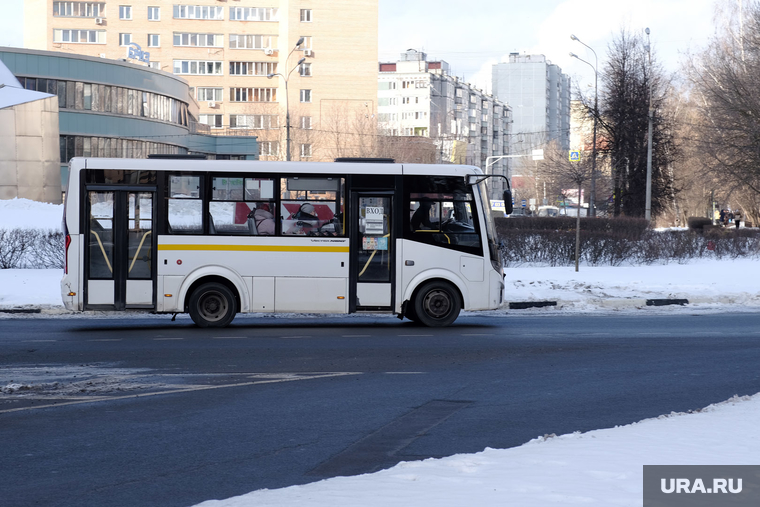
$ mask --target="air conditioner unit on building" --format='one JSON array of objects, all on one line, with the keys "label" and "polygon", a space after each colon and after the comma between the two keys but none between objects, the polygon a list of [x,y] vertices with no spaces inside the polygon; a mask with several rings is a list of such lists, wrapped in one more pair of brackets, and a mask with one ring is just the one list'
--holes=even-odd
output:
[{"label": "air conditioner unit on building", "polygon": [[214,101],[207,101],[209,102],[207,104],[209,108],[215,108],[216,106],[216,102]]},{"label": "air conditioner unit on building", "polygon": [[95,22],[97,25],[101,25],[104,24],[105,20],[104,18],[98,17],[96,19],[95,17]]},{"label": "air conditioner unit on building", "polygon": [[106,58],[106,54],[104,53],[100,53],[100,58]]},{"label": "air conditioner unit on building", "polygon": [[265,54],[268,55],[273,55],[274,53],[274,49],[270,48],[265,48],[264,51]]},{"label": "air conditioner unit on building", "polygon": [[304,56],[309,57],[310,57],[314,54],[313,53],[312,49],[308,48],[305,48],[303,51]]}]

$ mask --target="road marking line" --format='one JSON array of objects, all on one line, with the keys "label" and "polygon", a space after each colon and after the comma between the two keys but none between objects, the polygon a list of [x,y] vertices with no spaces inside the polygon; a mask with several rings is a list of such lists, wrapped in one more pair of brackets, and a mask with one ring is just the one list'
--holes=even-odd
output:
[{"label": "road marking line", "polygon": [[23,340],[23,342],[37,343],[44,342],[57,342],[57,340],[47,340],[44,339],[40,340]]},{"label": "road marking line", "polygon": [[183,340],[186,338],[170,338],[166,337],[168,338],[155,338],[152,340],[157,341],[166,341],[179,340]]},{"label": "road marking line", "polygon": [[298,339],[311,338],[311,336],[309,335],[296,335],[292,336],[281,336],[278,338],[289,339]]},{"label": "road marking line", "polygon": [[493,336],[496,334],[490,333],[473,333],[469,334],[463,334],[460,336]]},{"label": "road marking line", "polygon": [[396,335],[399,337],[430,337],[435,336],[432,334],[406,334],[402,335]]},{"label": "road marking line", "polygon": [[119,400],[150,397],[169,394],[175,394],[199,391],[230,388],[235,387],[242,387],[263,384],[279,383],[326,378],[356,375],[361,375],[363,372],[333,372],[329,373],[318,374],[306,377],[295,374],[280,374],[283,375],[290,375],[285,378],[281,378],[268,380],[260,380],[224,385],[198,386],[172,390],[112,397],[101,397],[78,401],[73,401],[62,403],[53,403],[46,405],[0,410],[0,414],[22,411],[35,410],[37,409],[98,402],[113,400]]}]

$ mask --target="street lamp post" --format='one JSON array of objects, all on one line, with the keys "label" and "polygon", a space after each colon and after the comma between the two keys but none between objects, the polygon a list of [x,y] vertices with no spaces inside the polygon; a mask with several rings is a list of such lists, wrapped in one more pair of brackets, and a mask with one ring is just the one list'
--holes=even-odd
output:
[{"label": "street lamp post", "polygon": [[[292,69],[285,75],[278,73],[271,73],[266,76],[271,79],[275,76],[279,76],[284,80],[285,86],[286,129],[286,161],[291,161],[291,143],[289,105],[288,84],[288,80],[293,71],[301,65],[307,58],[302,57]],[[292,54],[304,41],[304,37],[300,37],[294,47],[285,59],[285,65],[287,69],[287,61]]]},{"label": "street lamp post", "polygon": [[644,30],[647,36],[647,43],[646,48],[648,53],[649,73],[649,96],[648,119],[648,133],[647,156],[646,188],[645,209],[645,218],[648,222],[651,221],[651,204],[652,182],[652,155],[653,133],[653,119],[652,96],[652,87],[653,77],[652,73],[651,52],[650,40],[649,38],[650,30],[648,27]]},{"label": "street lamp post", "polygon": [[584,43],[574,35],[571,35],[571,39],[580,43],[592,51],[595,57],[595,65],[592,65],[588,62],[580,58],[573,53],[569,55],[591,66],[594,71],[595,77],[595,89],[594,112],[594,117],[592,147],[592,166],[590,187],[590,208],[589,213],[591,217],[595,217],[596,181],[596,165],[597,133],[598,103],[598,58],[595,51],[589,46]]}]

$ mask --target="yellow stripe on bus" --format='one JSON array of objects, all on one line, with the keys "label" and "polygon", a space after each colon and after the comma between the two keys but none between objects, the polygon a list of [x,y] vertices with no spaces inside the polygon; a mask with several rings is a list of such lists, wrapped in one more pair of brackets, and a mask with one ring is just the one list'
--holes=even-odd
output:
[{"label": "yellow stripe on bus", "polygon": [[179,250],[202,251],[249,251],[272,252],[332,252],[349,253],[349,246],[294,246],[272,245],[209,245],[187,244],[158,244],[158,250]]}]

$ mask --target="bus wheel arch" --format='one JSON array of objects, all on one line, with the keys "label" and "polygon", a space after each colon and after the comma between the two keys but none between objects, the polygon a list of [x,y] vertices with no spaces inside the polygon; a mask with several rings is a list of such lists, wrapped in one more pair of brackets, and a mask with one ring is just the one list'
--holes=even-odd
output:
[{"label": "bus wheel arch", "polygon": [[458,286],[449,280],[438,278],[433,278],[425,281],[417,286],[407,304],[409,319],[429,327],[444,327],[454,323],[464,305],[464,298]]},{"label": "bus wheel arch", "polygon": [[235,316],[241,309],[240,295],[234,283],[223,277],[217,276],[206,276],[195,280],[186,292],[184,307],[185,311],[189,313],[193,321],[200,327],[225,327],[231,323]]}]

